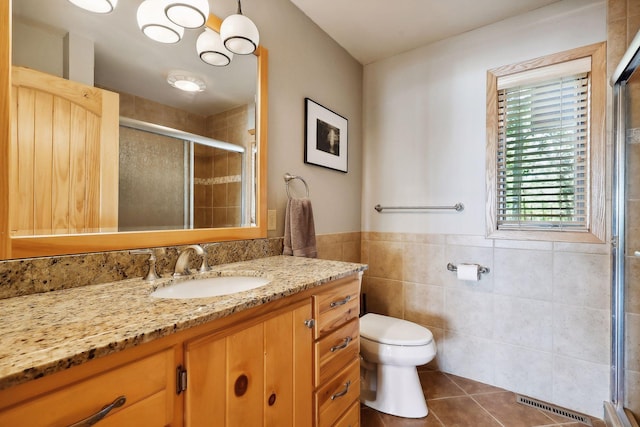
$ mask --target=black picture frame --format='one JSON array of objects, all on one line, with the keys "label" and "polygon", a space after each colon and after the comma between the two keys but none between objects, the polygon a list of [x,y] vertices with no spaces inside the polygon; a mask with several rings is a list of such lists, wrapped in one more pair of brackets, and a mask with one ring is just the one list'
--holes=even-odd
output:
[{"label": "black picture frame", "polygon": [[347,173],[348,171],[348,120],[344,117],[308,98],[305,98],[305,139],[304,162]]}]

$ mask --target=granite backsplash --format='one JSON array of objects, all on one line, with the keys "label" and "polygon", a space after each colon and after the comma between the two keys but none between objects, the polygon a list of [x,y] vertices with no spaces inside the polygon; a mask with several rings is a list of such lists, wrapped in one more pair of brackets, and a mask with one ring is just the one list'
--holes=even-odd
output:
[{"label": "granite backsplash", "polygon": [[[133,254],[128,250],[118,251],[0,261],[0,299],[102,283],[106,283],[138,277],[144,277],[148,270],[148,254]],[[211,266],[278,255],[282,255],[283,245],[283,237],[211,243],[200,245],[206,250],[208,262]],[[176,262],[179,249],[183,246],[152,248],[157,258],[156,269],[161,276],[172,274]],[[199,257],[191,255],[191,267],[196,268],[200,262]]]}]

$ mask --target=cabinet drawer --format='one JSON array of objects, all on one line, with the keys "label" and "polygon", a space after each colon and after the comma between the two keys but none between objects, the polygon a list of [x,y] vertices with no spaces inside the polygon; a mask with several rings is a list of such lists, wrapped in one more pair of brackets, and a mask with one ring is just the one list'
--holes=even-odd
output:
[{"label": "cabinet drawer", "polygon": [[355,360],[334,378],[321,387],[315,394],[315,405],[318,423],[318,427],[332,426],[336,421],[353,403],[359,401],[360,385],[359,381],[360,377],[359,360]]},{"label": "cabinet drawer", "polygon": [[314,296],[314,318],[316,319],[315,340],[338,328],[349,321],[359,316],[359,306],[360,280],[356,277],[347,279],[339,285],[319,294]]},{"label": "cabinet drawer", "polygon": [[315,357],[317,362],[315,365],[315,376],[314,378],[316,387],[323,384],[351,362],[359,358],[359,323],[358,319],[353,319],[342,327],[336,330],[315,343]]},{"label": "cabinet drawer", "polygon": [[[168,425],[173,418],[174,368],[174,351],[170,349],[135,361],[43,395],[17,405],[0,413],[0,425],[5,426],[27,425],[31,427],[42,426],[69,426],[98,412],[104,407],[112,403],[120,396],[126,397],[126,402],[121,406],[113,409],[102,422],[106,425],[131,425],[126,414],[153,414],[147,422],[136,422],[138,426]],[[136,420],[140,420],[144,417],[135,415]],[[106,422],[113,417],[114,423]]]},{"label": "cabinet drawer", "polygon": [[347,411],[334,425],[334,427],[359,427],[360,423],[360,401],[356,401]]}]

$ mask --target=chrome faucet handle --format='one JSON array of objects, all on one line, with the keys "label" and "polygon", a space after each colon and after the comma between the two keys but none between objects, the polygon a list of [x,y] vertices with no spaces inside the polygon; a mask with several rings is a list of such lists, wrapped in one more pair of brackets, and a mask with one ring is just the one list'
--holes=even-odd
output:
[{"label": "chrome faucet handle", "polygon": [[149,281],[153,281],[159,278],[156,268],[156,261],[157,259],[155,253],[152,249],[140,249],[136,250],[133,250],[128,253],[133,254],[145,254],[150,256],[148,260],[149,264],[149,268],[144,280]]},{"label": "chrome faucet handle", "polygon": [[202,262],[198,270],[201,273],[206,272],[211,270],[211,268],[208,264],[206,256],[206,251],[202,256]]}]

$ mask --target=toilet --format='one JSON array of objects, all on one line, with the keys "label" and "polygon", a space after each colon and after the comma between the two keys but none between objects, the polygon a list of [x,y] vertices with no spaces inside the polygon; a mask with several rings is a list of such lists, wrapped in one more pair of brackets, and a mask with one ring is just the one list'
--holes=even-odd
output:
[{"label": "toilet", "polygon": [[431,331],[412,322],[372,313],[368,313],[360,318],[361,393],[360,399],[363,404],[378,411],[405,418],[422,418],[428,414],[428,410],[418,375],[416,367],[430,362],[436,356],[436,346]]}]

